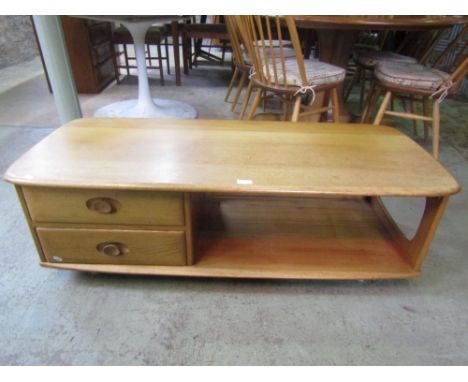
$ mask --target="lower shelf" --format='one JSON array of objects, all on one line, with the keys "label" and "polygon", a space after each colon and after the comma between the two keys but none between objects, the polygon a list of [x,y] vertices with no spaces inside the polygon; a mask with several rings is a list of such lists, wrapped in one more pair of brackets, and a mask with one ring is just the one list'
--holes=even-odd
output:
[{"label": "lower shelf", "polygon": [[203,199],[199,206],[200,213],[196,219],[199,226],[195,262],[193,266],[154,266],[82,264],[60,264],[42,263],[42,265],[55,268],[97,272],[157,275],[213,277],[308,279],[396,279],[417,277],[421,272],[413,269],[395,242],[386,222],[375,213],[371,205],[363,198],[342,199],[330,198],[304,199],[282,198],[217,198]]}]

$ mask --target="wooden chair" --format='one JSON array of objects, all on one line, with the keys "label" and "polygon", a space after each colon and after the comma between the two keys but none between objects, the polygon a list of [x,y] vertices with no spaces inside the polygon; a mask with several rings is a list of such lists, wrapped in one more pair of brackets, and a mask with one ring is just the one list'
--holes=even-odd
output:
[{"label": "wooden chair", "polygon": [[[221,64],[224,64],[226,48],[229,37],[226,26],[225,24],[220,22],[219,17],[214,17],[213,23],[206,22],[206,16],[202,16],[202,22],[198,23],[188,23],[183,25],[182,30],[183,57],[184,65],[184,73],[188,75],[188,69],[197,66],[199,57],[209,61]],[[221,46],[221,56],[211,53],[211,48],[217,46]],[[205,38],[210,41],[208,45],[202,45]]]},{"label": "wooden chair", "polygon": [[353,60],[356,66],[354,74],[346,90],[344,99],[347,100],[355,83],[360,83],[360,90],[359,107],[362,113],[364,106],[364,98],[366,91],[366,83],[370,83],[373,79],[373,69],[380,63],[386,62],[425,63],[432,50],[443,35],[443,30],[421,34],[418,34],[417,39],[411,46],[415,48],[410,51],[406,49],[407,54],[401,54],[402,50],[409,45],[410,38],[414,34],[408,33],[396,50],[395,52],[388,50],[384,50],[384,47],[391,35],[388,30],[378,34],[374,45],[369,46],[357,43],[353,52]]},{"label": "wooden chair", "polygon": [[[169,34],[167,28],[164,26],[154,26],[149,28],[145,38],[146,48],[146,56],[148,63],[147,68],[159,70],[161,85],[164,85],[164,78],[163,65],[162,61],[166,61],[167,67],[167,73],[170,74],[170,67],[168,47],[168,38]],[[129,54],[127,46],[133,44],[133,40],[131,35],[125,27],[121,26],[114,29],[112,37],[112,41],[114,45],[123,45],[123,51],[119,51],[115,48],[115,59],[117,63],[117,68],[126,70],[128,75],[130,75],[130,69],[137,68],[136,64],[131,63],[137,59]],[[151,51],[151,46],[156,46],[157,55],[155,57]],[[117,57],[121,56],[122,54],[125,62],[118,62]],[[165,47],[165,55],[162,54],[161,47],[163,43]],[[155,60],[158,64],[156,65],[152,64]]]},{"label": "wooden chair", "polygon": [[402,62],[417,63],[416,59],[412,57],[402,55],[394,52],[383,50],[378,50],[370,48],[363,48],[361,47],[353,50],[353,60],[356,66],[356,69],[352,78],[345,92],[345,102],[348,98],[352,89],[356,83],[360,83],[360,93],[359,106],[361,110],[363,108],[366,84],[373,79],[372,73],[377,64],[381,62],[387,62],[391,61]]},{"label": "wooden chair", "polygon": [[[440,70],[423,66],[418,64],[392,63],[383,63],[378,65],[374,72],[378,89],[374,93],[371,103],[375,104],[381,93],[385,91],[385,95],[374,121],[373,125],[380,125],[385,115],[399,117],[407,119],[424,121],[425,130],[429,129],[427,124],[432,121],[432,136],[433,156],[438,159],[439,151],[440,109],[440,104],[447,95],[455,94],[468,72],[468,52],[465,43],[454,61],[457,66],[451,70],[450,74]],[[394,95],[401,97],[408,97],[412,99],[419,96],[423,106],[423,116],[415,112],[400,112],[387,110],[390,101]],[[430,103],[432,103],[432,113],[430,113]],[[465,27],[462,35],[467,33]]]},{"label": "wooden chair", "polygon": [[243,87],[247,80],[249,82],[247,93],[241,110],[240,119],[243,119],[244,114],[252,92],[252,83],[248,77],[251,69],[252,65],[248,60],[244,51],[242,48],[240,38],[240,31],[234,19],[229,16],[225,16],[225,21],[232,49],[234,70],[224,101],[227,102],[236,81],[240,74],[240,78],[237,86],[237,90],[231,107],[231,111],[234,111],[239,99]]},{"label": "wooden chair", "polygon": [[[247,118],[252,119],[263,95],[268,92],[280,98],[283,105],[283,120],[289,119],[289,105],[293,104],[293,110],[290,119],[297,122],[300,117],[316,114],[321,114],[329,110],[328,106],[318,108],[313,106],[316,92],[331,92],[333,118],[334,122],[339,122],[339,109],[337,88],[345,79],[345,70],[336,66],[313,60],[304,61],[301,46],[293,17],[289,16],[279,17],[264,17],[258,16],[232,16],[239,28],[242,41],[253,67],[251,75],[252,86],[258,89]],[[282,33],[282,21],[286,25],[295,58],[286,59],[286,48]],[[273,35],[273,30],[277,30],[277,36]],[[301,104],[304,99],[307,104]],[[273,43],[277,38],[278,44]]]},{"label": "wooden chair", "polygon": [[[233,16],[225,16],[225,20],[229,35],[233,54],[233,63],[235,68],[225,99],[227,103],[230,94],[237,78],[240,73],[240,80],[238,84],[237,91],[232,105],[231,110],[234,111],[239,99],[244,84],[248,81],[248,85],[240,113],[239,119],[243,119],[247,107],[254,87],[254,82],[250,80],[249,75],[253,66],[246,50],[241,43],[241,33],[238,25]],[[286,59],[292,58],[295,59],[295,53],[289,41],[283,45],[283,52]],[[273,44],[273,49],[278,56],[279,54],[279,42],[277,39],[277,33],[275,28],[272,32],[274,37]],[[283,35],[287,35],[287,31],[283,31]]]}]

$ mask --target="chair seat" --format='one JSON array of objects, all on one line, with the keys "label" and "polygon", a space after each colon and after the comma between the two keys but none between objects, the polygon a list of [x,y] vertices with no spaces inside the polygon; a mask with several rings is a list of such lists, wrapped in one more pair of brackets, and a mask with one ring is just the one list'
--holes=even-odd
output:
[{"label": "chair seat", "polygon": [[[291,58],[295,58],[295,52],[291,44],[284,44],[283,49],[283,53],[285,58],[287,59]],[[276,59],[277,59],[281,56],[281,51],[278,40],[273,40],[273,55],[274,53]],[[247,50],[242,46],[241,47],[243,54],[243,58],[246,64],[247,64],[251,65],[252,63],[248,54]],[[266,51],[269,57],[271,56],[271,49],[266,47]]]},{"label": "chair seat", "polygon": [[389,62],[396,62],[417,63],[417,60],[414,58],[398,54],[393,52],[387,51],[379,51],[368,49],[355,49],[353,53],[355,61],[364,66],[368,68],[374,68],[378,63]]},{"label": "chair seat", "polygon": [[[296,59],[286,59],[285,63],[287,86],[313,86],[337,84],[345,80],[346,70],[340,67],[316,60],[304,60],[305,71],[308,82],[307,84],[303,84]],[[284,82],[284,80],[281,62],[279,60],[276,64],[277,72],[278,82],[281,86]],[[269,65],[270,78],[274,80],[274,73],[273,64]],[[264,70],[264,75],[267,76],[268,69],[265,65]]]},{"label": "chair seat", "polygon": [[375,77],[384,85],[406,89],[427,92],[432,92],[436,90],[449,78],[449,74],[436,69],[426,67],[419,64],[415,64],[398,62],[386,62],[378,64],[374,71]]}]

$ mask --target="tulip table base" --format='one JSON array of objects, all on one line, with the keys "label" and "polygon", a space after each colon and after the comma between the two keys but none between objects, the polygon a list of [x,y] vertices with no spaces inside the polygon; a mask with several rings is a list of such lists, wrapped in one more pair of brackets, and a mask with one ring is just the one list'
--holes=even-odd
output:
[{"label": "tulip table base", "polygon": [[97,110],[94,114],[95,117],[107,117],[130,118],[140,117],[147,118],[176,119],[193,119],[197,118],[197,110],[189,104],[179,101],[164,99],[157,99],[153,99],[153,104],[143,106],[139,106],[137,99],[128,100],[116,102],[105,106]]},{"label": "tulip table base", "polygon": [[145,37],[149,28],[156,23],[163,24],[171,21],[174,18],[170,16],[90,16],[93,18],[104,20],[109,20],[123,24],[128,30],[132,37],[135,51],[135,56],[138,72],[138,95],[137,99],[121,101],[105,106],[95,112],[94,117],[142,118],[179,119],[195,119],[197,116],[197,110],[188,104],[179,101],[162,99],[153,99],[151,94],[147,71],[145,49]]}]

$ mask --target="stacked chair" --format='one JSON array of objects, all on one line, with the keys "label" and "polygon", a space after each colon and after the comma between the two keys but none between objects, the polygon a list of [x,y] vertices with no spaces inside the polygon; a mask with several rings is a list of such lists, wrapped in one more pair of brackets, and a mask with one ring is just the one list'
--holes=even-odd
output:
[{"label": "stacked chair", "polygon": [[[417,63],[395,62],[379,62],[374,69],[375,86],[370,99],[368,109],[363,116],[365,120],[369,117],[370,111],[375,105],[381,94],[385,95],[373,123],[375,125],[380,125],[385,115],[414,120],[422,120],[424,123],[426,136],[430,121],[432,125],[432,139],[433,157],[438,158],[439,154],[440,104],[448,95],[455,94],[468,72],[468,43],[465,39],[468,29],[468,24],[460,32],[434,62],[431,67]],[[399,112],[388,109],[393,97],[405,98],[418,101],[422,103],[423,114],[421,115],[412,110],[411,112]],[[443,65],[443,59],[449,54],[456,54],[449,67]]]},{"label": "stacked chair", "polygon": [[373,77],[373,70],[379,62],[400,62],[417,63],[417,59],[413,57],[382,49],[390,36],[390,31],[369,33],[371,35],[376,35],[376,39],[375,43],[363,44],[358,43],[353,51],[353,58],[356,68],[353,76],[345,92],[345,101],[347,100],[355,83],[360,83],[360,95],[359,106],[362,111],[365,91],[366,86],[366,82],[372,81]]}]

